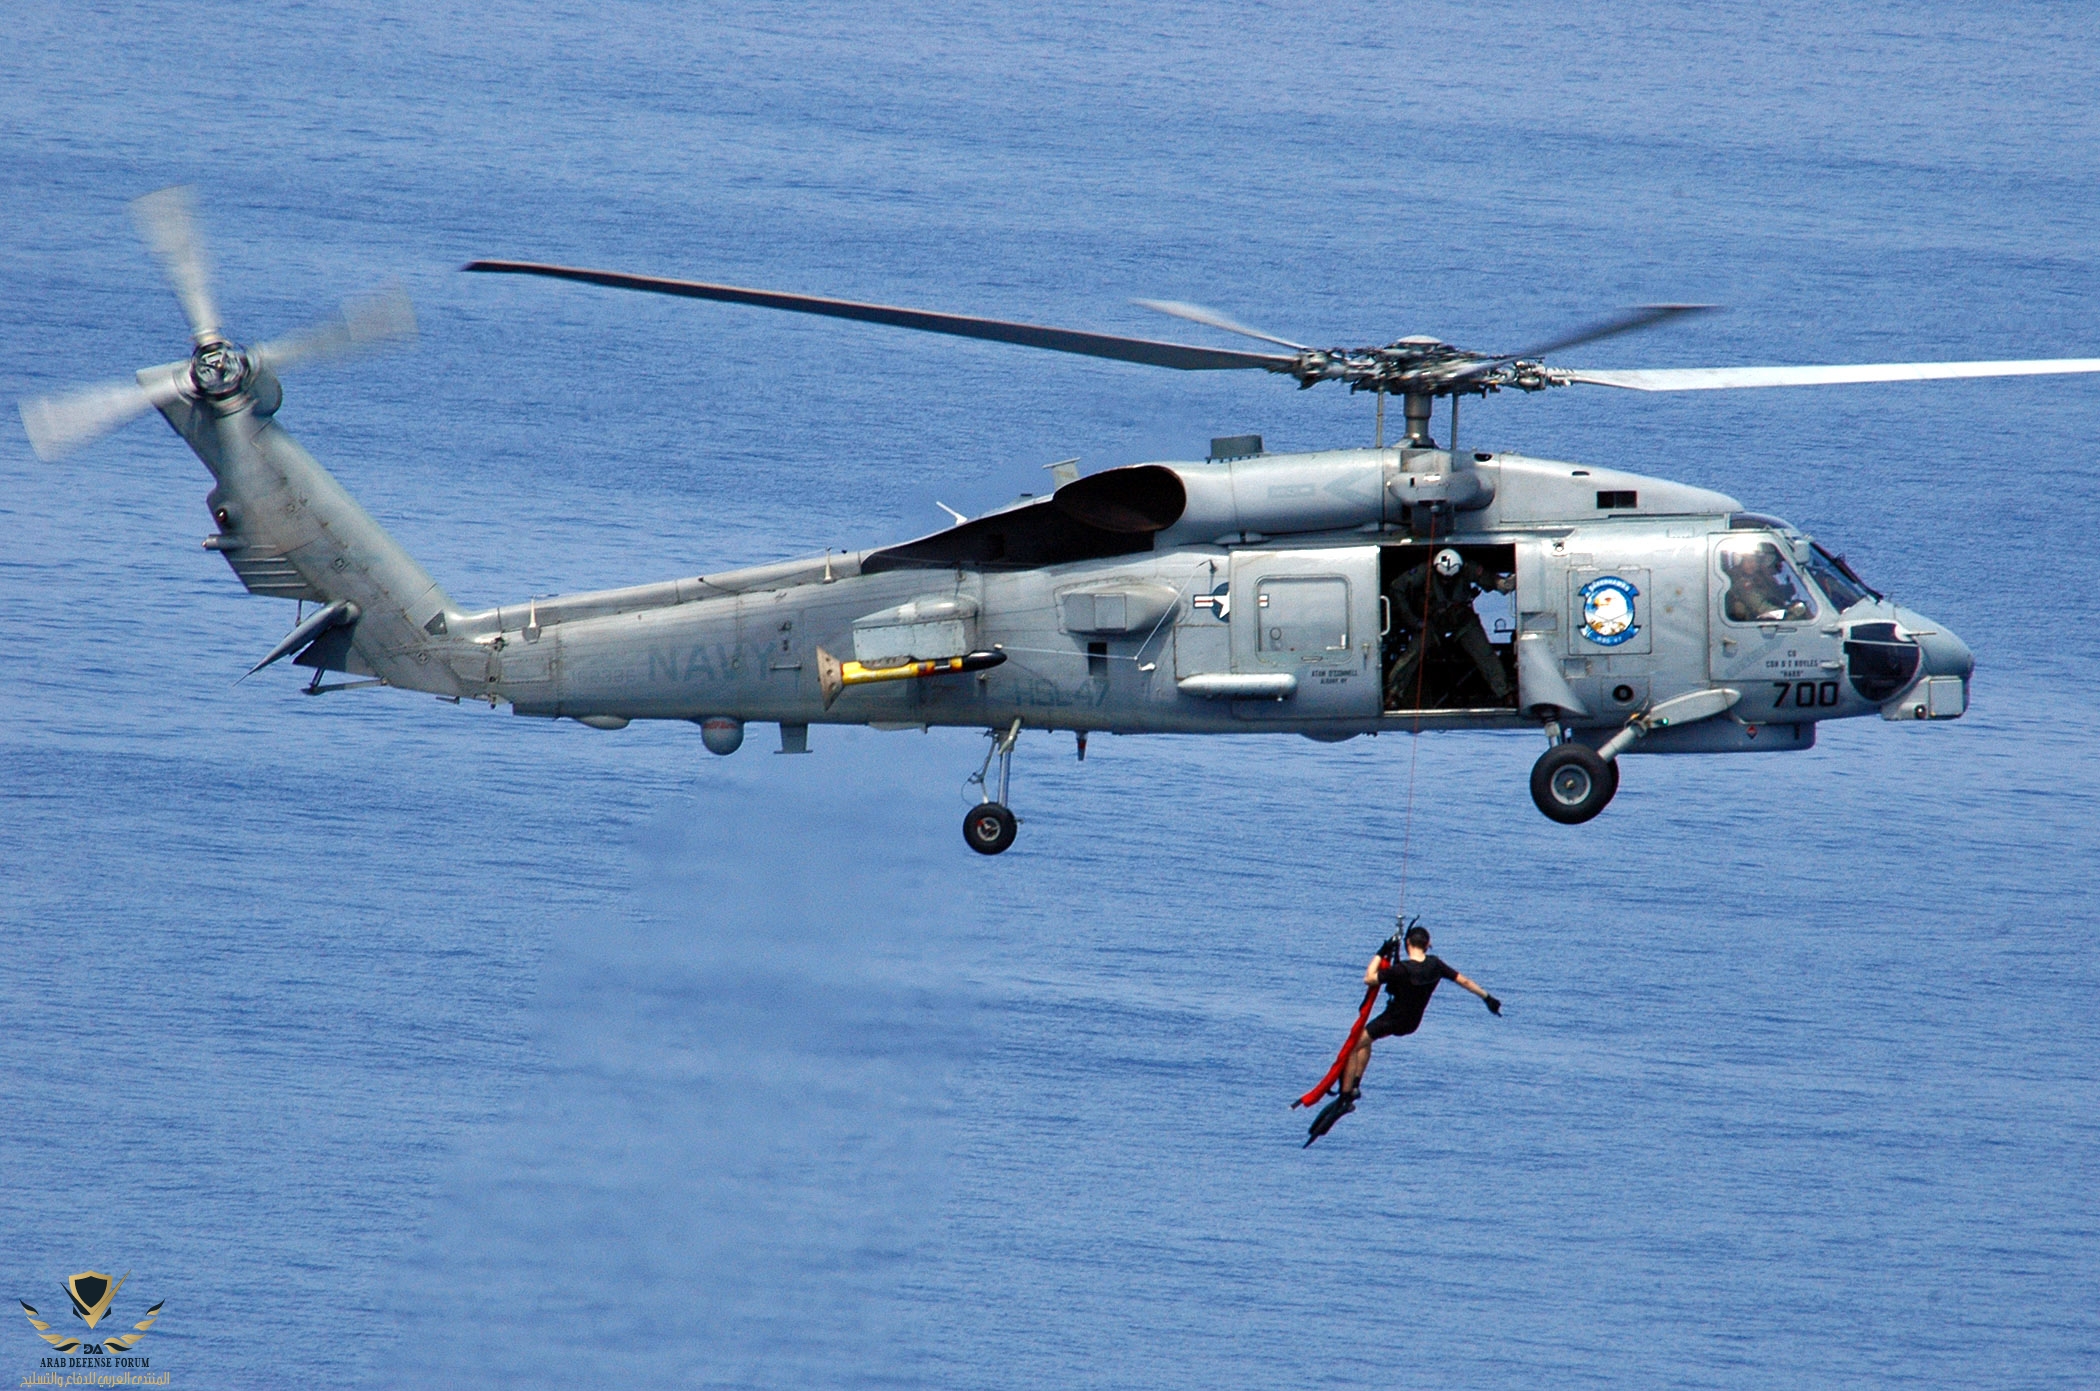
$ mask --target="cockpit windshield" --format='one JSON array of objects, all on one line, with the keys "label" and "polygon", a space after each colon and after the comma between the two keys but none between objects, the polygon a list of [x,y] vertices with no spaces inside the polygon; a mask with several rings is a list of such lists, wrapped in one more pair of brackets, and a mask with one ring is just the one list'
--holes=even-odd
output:
[{"label": "cockpit windshield", "polygon": [[1879,599],[1881,595],[1862,582],[1842,556],[1832,554],[1819,545],[1812,544],[1812,555],[1807,567],[1810,575],[1841,613],[1869,598]]},{"label": "cockpit windshield", "polygon": [[1722,603],[1726,619],[1741,623],[1794,622],[1815,617],[1816,602],[1776,543],[1765,536],[1754,535],[1731,535],[1719,548],[1719,564],[1728,586]]}]

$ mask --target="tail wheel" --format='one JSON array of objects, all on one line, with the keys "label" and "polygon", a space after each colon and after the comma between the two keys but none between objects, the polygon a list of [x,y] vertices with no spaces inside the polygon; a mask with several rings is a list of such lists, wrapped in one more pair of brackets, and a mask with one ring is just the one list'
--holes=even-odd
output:
[{"label": "tail wheel", "polygon": [[1017,837],[1017,819],[1007,807],[995,802],[985,802],[970,808],[964,820],[963,829],[964,839],[971,849],[983,855],[996,855],[1008,849]]},{"label": "tail wheel", "polygon": [[1572,742],[1553,746],[1536,762],[1530,777],[1530,790],[1536,805],[1548,818],[1563,824],[1580,824],[1594,818],[1612,799],[1618,787],[1617,762],[1606,762],[1586,745]]}]

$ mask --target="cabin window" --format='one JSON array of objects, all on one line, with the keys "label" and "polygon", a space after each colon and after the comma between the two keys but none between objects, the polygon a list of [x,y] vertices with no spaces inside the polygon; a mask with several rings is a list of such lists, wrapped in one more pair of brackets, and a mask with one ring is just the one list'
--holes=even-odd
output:
[{"label": "cabin window", "polygon": [[1258,649],[1269,656],[1295,655],[1299,660],[1320,660],[1330,653],[1347,651],[1350,645],[1348,615],[1348,583],[1343,577],[1281,577],[1262,580],[1257,591]]},{"label": "cabin window", "polygon": [[1729,538],[1719,549],[1719,564],[1727,586],[1723,602],[1723,614],[1729,621],[1741,623],[1795,622],[1813,618],[1817,610],[1812,594],[1776,544],[1768,539],[1746,536]]},{"label": "cabin window", "polygon": [[1835,556],[1818,545],[1812,545],[1811,557],[1807,563],[1808,574],[1841,614],[1866,599],[1881,597],[1858,578],[1842,556]]}]

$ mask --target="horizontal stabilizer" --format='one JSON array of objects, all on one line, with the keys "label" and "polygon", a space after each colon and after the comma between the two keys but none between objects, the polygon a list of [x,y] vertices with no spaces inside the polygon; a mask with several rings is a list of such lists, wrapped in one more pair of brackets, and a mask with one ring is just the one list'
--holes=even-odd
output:
[{"label": "horizontal stabilizer", "polygon": [[361,615],[358,605],[351,600],[338,600],[328,604],[301,622],[246,674],[251,676],[300,648],[334,627],[355,623]]}]

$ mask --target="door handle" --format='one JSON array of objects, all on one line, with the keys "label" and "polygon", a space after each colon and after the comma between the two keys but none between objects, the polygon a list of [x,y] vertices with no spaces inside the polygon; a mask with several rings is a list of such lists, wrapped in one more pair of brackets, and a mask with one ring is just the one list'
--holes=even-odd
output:
[{"label": "door handle", "polygon": [[1380,634],[1382,638],[1389,635],[1391,624],[1391,601],[1389,595],[1380,594],[1381,614],[1381,625]]}]

